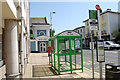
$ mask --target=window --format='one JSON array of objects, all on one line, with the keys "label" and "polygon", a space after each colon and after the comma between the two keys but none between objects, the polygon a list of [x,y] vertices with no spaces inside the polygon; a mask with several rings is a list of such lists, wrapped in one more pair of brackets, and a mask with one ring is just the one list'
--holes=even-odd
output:
[{"label": "window", "polygon": [[46,30],[37,30],[37,37],[40,36],[46,36]]},{"label": "window", "polygon": [[82,34],[82,30],[81,28],[81,32]]},{"label": "window", "polygon": [[30,34],[33,34],[33,32],[34,31],[30,30]]},{"label": "window", "polygon": [[96,35],[98,35],[98,32],[96,32]]},{"label": "window", "polygon": [[89,23],[87,21],[87,26],[89,26]]},{"label": "window", "polygon": [[89,29],[88,31],[88,37],[89,35]]},{"label": "window", "polygon": [[105,21],[105,16],[102,16],[102,20]]},{"label": "window", "polygon": [[103,29],[103,34],[104,34],[108,33],[106,31],[106,26],[104,26]]},{"label": "window", "polygon": [[79,29],[77,32],[79,33]]},{"label": "window", "polygon": [[110,43],[106,42],[106,45],[110,45]]}]

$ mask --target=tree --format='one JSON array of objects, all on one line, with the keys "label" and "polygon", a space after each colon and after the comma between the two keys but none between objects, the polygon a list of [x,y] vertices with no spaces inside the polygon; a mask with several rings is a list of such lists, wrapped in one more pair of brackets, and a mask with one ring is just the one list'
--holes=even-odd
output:
[{"label": "tree", "polygon": [[117,28],[116,30],[114,30],[112,34],[115,38],[114,40],[115,42],[119,42],[120,40],[120,33]]},{"label": "tree", "polygon": [[117,29],[112,32],[114,33],[112,33],[115,38],[119,35],[120,35],[120,31],[119,33],[118,29]]},{"label": "tree", "polygon": [[[52,36],[54,36],[55,30],[52,30]],[[49,32],[50,32],[50,38],[51,36],[51,28]]]}]

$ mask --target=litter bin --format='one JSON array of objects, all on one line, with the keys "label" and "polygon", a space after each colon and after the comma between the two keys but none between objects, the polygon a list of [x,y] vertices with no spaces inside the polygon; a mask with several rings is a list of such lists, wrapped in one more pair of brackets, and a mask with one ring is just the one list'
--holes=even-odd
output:
[{"label": "litter bin", "polygon": [[116,64],[113,64],[109,63],[111,64],[107,64],[105,65],[106,75],[106,80],[120,80],[120,65]]}]

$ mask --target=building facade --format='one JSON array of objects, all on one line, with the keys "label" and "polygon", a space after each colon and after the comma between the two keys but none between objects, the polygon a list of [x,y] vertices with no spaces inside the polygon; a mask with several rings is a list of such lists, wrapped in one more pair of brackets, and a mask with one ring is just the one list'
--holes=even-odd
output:
[{"label": "building facade", "polygon": [[48,52],[48,40],[50,37],[49,33],[50,29],[50,23],[49,25],[48,21],[46,17],[43,17],[39,18],[31,18],[30,20],[30,24],[31,28],[30,26],[31,38],[31,52],[45,53]]},{"label": "building facade", "polygon": [[[114,35],[114,31],[117,30],[118,30],[118,28],[120,25],[118,22],[119,19],[118,18],[120,15],[120,13],[118,12],[114,12],[109,9],[105,11],[100,14],[100,23],[101,37],[102,40],[113,40],[115,38]],[[85,28],[86,32],[85,31],[86,35],[86,38],[87,46],[89,46],[89,42],[91,41],[90,37],[91,39],[91,31],[89,25],[89,19],[86,20],[82,22],[86,23],[85,24]],[[99,35],[98,30],[95,30],[93,31],[94,35],[94,41],[96,41]]]},{"label": "building facade", "polygon": [[30,45],[29,36],[30,35],[29,32],[30,32],[29,27],[29,0],[0,0],[0,79],[6,76],[6,78],[19,78],[21,75],[21,79],[22,78],[25,72],[25,68],[27,63],[30,51],[29,43]]},{"label": "building facade", "polygon": [[84,43],[86,43],[85,36],[86,38],[85,30],[85,26],[80,26],[82,27],[78,27],[73,30],[75,31],[82,35],[83,46],[84,48],[86,44]]},{"label": "building facade", "polygon": [[[85,39],[86,43],[85,41],[86,47],[88,47],[90,46],[91,36],[91,31],[89,25],[89,19],[86,20],[82,22],[86,23],[85,24]],[[94,38],[93,39],[94,43],[97,39],[98,35],[98,31],[96,30],[94,30],[93,33]]]},{"label": "building facade", "polygon": [[100,23],[101,27],[101,31],[102,39],[105,40],[113,40],[115,38],[114,33],[115,30],[118,30],[118,28],[120,25],[118,22],[119,19],[118,18],[120,15],[120,13],[118,12],[114,12],[110,10],[108,10],[102,13],[101,14],[100,21],[101,19],[101,25]]}]

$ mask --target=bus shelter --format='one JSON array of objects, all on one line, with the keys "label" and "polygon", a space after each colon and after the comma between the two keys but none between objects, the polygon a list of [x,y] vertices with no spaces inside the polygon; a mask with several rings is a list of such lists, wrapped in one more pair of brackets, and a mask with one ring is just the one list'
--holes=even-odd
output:
[{"label": "bus shelter", "polygon": [[76,70],[82,70],[83,73],[83,56],[82,41],[82,36],[78,33],[72,30],[67,30],[65,31],[64,31],[50,38],[49,39],[48,43],[49,55],[49,64],[60,74],[62,72],[66,72],[70,71],[71,73]]}]

